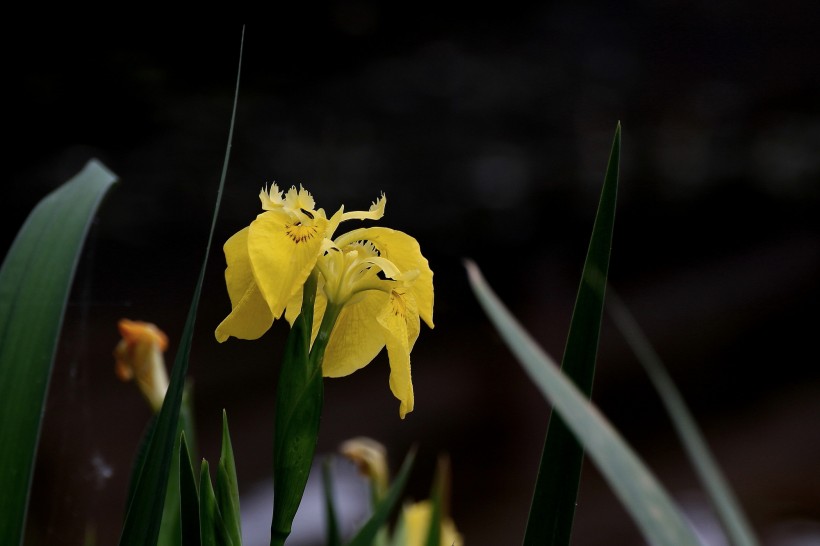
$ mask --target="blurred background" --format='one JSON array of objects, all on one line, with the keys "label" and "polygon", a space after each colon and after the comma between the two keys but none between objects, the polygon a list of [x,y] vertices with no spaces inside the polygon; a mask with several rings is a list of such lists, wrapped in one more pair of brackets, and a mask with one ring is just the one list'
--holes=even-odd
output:
[{"label": "blurred background", "polygon": [[[435,330],[423,329],[412,355],[417,409],[402,421],[389,388],[386,354],[349,378],[328,381],[318,454],[330,454],[348,437],[368,435],[387,445],[394,470],[414,443],[420,453],[406,497],[427,498],[438,453],[449,453],[453,471],[452,514],[468,545],[516,544],[521,540],[550,410],[488,323],[467,287],[462,258],[474,258],[495,290],[552,356],[560,358],[616,122],[623,122],[621,178],[610,278],[665,360],[765,545],[820,544],[820,372],[817,365],[820,172],[820,53],[813,2],[788,0],[753,9],[742,3],[666,1],[612,7],[602,2],[509,5],[459,11],[341,1],[302,12],[280,10],[247,27],[233,151],[201,303],[191,360],[201,456],[217,460],[221,408],[229,414],[250,546],[267,542],[273,395],[287,327],[278,323],[260,341],[216,343],[212,331],[231,309],[223,281],[222,243],[259,213],[258,191],[264,183],[304,184],[327,211],[365,209],[383,191],[389,199],[383,225],[415,235],[436,276]],[[5,34],[8,151],[2,253],[36,202],[96,156],[122,178],[103,203],[78,271],[49,395],[29,517],[31,544],[79,544],[89,532],[103,545],[118,540],[131,461],[150,412],[135,388],[115,379],[111,352],[118,340],[116,321],[123,316],[157,323],[173,340],[167,359],[172,362],[205,250],[229,125],[242,26],[107,28],[90,25]],[[593,398],[683,505],[709,544],[721,545],[706,500],[651,386],[613,325],[605,318]],[[642,544],[636,528],[591,464],[582,477],[573,544]],[[322,511],[307,504],[293,544],[314,544],[322,529]],[[338,463],[350,507],[362,505],[366,493],[349,466]],[[353,509],[348,528],[363,517]]]}]

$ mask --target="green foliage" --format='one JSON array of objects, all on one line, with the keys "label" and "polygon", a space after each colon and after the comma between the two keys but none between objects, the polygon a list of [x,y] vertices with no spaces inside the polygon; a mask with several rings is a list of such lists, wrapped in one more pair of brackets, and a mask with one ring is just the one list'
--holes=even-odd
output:
[{"label": "green foliage", "polygon": [[[207,263],[227,172],[237,104],[240,72],[238,72],[228,140],[211,227],[204,258],[175,360],[164,402],[149,442],[144,463],[140,471],[128,509],[120,540],[120,546],[156,546],[165,502],[157,502],[156,491],[166,491],[175,446],[178,435],[176,434],[195,321]],[[242,51],[240,46],[240,71]]]},{"label": "green foliage", "polygon": [[199,514],[201,543],[202,546],[232,546],[231,540],[227,533],[223,519],[212,484],[209,473],[209,465],[207,461],[203,459],[200,471],[200,482],[199,486],[200,494],[199,504],[200,508]]},{"label": "green foliage", "polygon": [[[601,325],[615,214],[618,181],[621,129],[618,123],[616,130],[597,212],[573,312],[561,369],[588,399],[591,394]],[[550,420],[537,478],[524,540],[524,546],[569,545],[583,458],[583,449],[559,415],[553,414]]]},{"label": "green foliage", "polygon": [[180,496],[182,545],[187,546],[200,546],[201,542],[199,510],[200,512],[199,495],[196,478],[194,471],[185,433],[183,431],[180,441],[180,454],[179,458],[180,466]]},{"label": "green foliage", "polygon": [[100,163],[93,159],[73,178],[43,199],[30,214],[11,247],[0,269],[0,413],[2,436],[0,446],[0,543],[11,545],[20,544],[22,540],[33,468],[47,391],[67,298],[89,225],[102,198],[117,178]]},{"label": "green foliage", "polygon": [[694,546],[700,544],[680,511],[646,466],[620,436],[612,426],[560,370],[557,365],[532,339],[504,306],[486,283],[476,265],[468,261],[467,266],[471,286],[478,300],[502,337],[534,383],[583,445],[588,455],[605,478],[650,543],[659,546]]},{"label": "green foliage", "polygon": [[234,456],[229,432],[226,412],[223,409],[222,437],[221,453],[217,473],[217,485],[216,489],[217,499],[223,518],[227,534],[235,546],[240,546],[242,542],[241,535],[241,525],[238,486]]},{"label": "green foliage", "polygon": [[412,468],[415,457],[415,450],[412,450],[406,457],[395,479],[391,485],[387,493],[381,501],[376,507],[370,518],[348,544],[348,546],[371,546],[400,498]]},{"label": "green foliage", "polygon": [[610,287],[607,308],[611,318],[634,352],[661,398],[676,431],[715,509],[732,544],[739,546],[756,546],[758,541],[730,487],[714,459],[701,432],[678,390],[660,358],[627,307]]},{"label": "green foliage", "polygon": [[323,492],[326,516],[326,546],[341,546],[342,542],[340,532],[333,496],[333,492],[331,466],[331,459],[327,458],[322,465],[322,474]]},{"label": "green foliage", "polygon": [[317,276],[313,273],[304,287],[302,311],[294,322],[288,337],[276,392],[273,466],[274,492],[274,504],[272,526],[272,545],[283,544],[291,531],[291,525],[304,493],[316,446],[323,399],[323,387],[321,369],[321,362],[313,362],[310,358],[310,339],[317,282]]}]

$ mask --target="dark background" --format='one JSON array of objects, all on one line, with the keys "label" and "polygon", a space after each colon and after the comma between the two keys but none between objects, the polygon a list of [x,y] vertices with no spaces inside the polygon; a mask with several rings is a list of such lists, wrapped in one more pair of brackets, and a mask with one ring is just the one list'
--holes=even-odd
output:
[{"label": "dark background", "polygon": [[[470,546],[520,543],[549,409],[484,318],[467,287],[462,258],[474,258],[498,293],[551,355],[560,358],[615,125],[623,122],[621,183],[610,276],[665,360],[765,544],[797,544],[798,537],[820,537],[820,380],[816,352],[819,257],[820,81],[817,18],[808,1],[783,1],[752,9],[739,2],[666,2],[611,7],[568,3],[457,12],[340,1],[305,13],[279,12],[247,27],[234,145],[191,356],[202,456],[218,458],[219,410],[228,408],[243,493],[269,477],[273,396],[286,327],[279,323],[259,341],[216,343],[211,332],[231,308],[222,279],[222,243],[259,213],[258,190],[265,183],[304,184],[327,211],[364,209],[384,190],[389,200],[382,224],[416,236],[436,275],[435,331],[424,328],[412,356],[417,408],[403,422],[388,387],[386,355],[347,379],[328,380],[319,452],[329,453],[350,436],[369,435],[387,444],[395,469],[412,443],[421,449],[407,497],[426,498],[437,453],[450,453],[453,471],[452,514]],[[96,156],[122,178],[103,203],[80,265],[50,392],[29,520],[31,543],[78,544],[92,526],[99,545],[117,541],[130,462],[149,413],[134,387],[117,382],[110,353],[117,341],[116,320],[123,316],[155,322],[170,335],[172,361],[204,252],[228,131],[241,27],[229,24],[205,27],[164,26],[122,29],[115,25],[38,29],[24,35],[6,34],[5,41],[7,166],[2,250],[36,201]],[[713,534],[703,495],[650,385],[611,323],[604,321],[594,398],[709,536]],[[573,541],[578,544],[640,544],[638,532],[592,465],[584,471]]]}]

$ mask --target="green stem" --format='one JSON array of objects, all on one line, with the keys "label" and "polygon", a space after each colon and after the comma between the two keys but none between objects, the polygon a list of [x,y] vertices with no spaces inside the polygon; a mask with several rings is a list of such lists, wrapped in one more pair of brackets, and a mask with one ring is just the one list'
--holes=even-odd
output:
[{"label": "green stem", "polygon": [[318,272],[314,271],[307,280],[304,286],[301,314],[294,323],[287,343],[278,385],[275,406],[274,449],[274,509],[271,530],[271,546],[283,546],[291,531],[291,525],[302,498],[315,452],[323,401],[322,359],[334,325],[340,313],[342,306],[328,302],[319,330],[311,348],[311,336],[318,279]]}]

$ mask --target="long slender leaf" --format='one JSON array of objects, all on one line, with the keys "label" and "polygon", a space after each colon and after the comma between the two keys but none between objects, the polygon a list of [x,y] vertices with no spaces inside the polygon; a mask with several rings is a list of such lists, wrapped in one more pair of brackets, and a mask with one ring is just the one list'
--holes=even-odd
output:
[{"label": "long slender leaf", "polygon": [[171,375],[170,382],[147,453],[145,462],[139,476],[133,497],[130,501],[128,511],[120,539],[120,546],[155,546],[161,521],[164,502],[156,500],[156,492],[166,490],[173,453],[184,385],[196,316],[206,268],[228,167],[235,120],[241,70],[242,46],[240,46],[239,63],[233,107],[228,139],[212,222],[203,262]]},{"label": "long slender leaf", "polygon": [[325,504],[326,522],[326,546],[340,546],[342,544],[338,519],[333,496],[333,489],[331,467],[331,459],[329,458],[322,463],[322,474],[323,492]]},{"label": "long slender leaf", "polygon": [[610,287],[608,297],[607,307],[609,315],[634,352],[658,392],[687,453],[723,524],[732,544],[739,546],[756,546],[758,541],[730,487],[709,449],[705,439],[663,363],[629,309]]},{"label": "long slender leaf", "polygon": [[380,530],[384,524],[400,498],[412,468],[415,457],[415,450],[411,450],[407,455],[396,477],[384,498],[380,502],[367,522],[351,540],[347,546],[371,546]]},{"label": "long slender leaf", "polygon": [[200,511],[199,515],[200,523],[200,533],[202,546],[233,546],[224,525],[222,515],[219,509],[214,490],[210,479],[208,462],[203,459],[200,472]]},{"label": "long slender leaf", "polygon": [[43,199],[31,213],[15,239],[0,269],[0,420],[0,529],[0,543],[11,545],[21,544],[22,540],[30,487],[47,391],[67,299],[85,238],[91,221],[103,196],[117,178],[96,160],[92,160],[73,178]]},{"label": "long slender leaf", "polygon": [[486,283],[476,265],[468,261],[466,265],[471,286],[478,300],[498,331],[531,379],[583,445],[589,457],[595,464],[639,527],[647,541],[658,546],[694,546],[700,544],[678,508],[651,472],[599,411],[560,370],[557,365],[532,339],[504,306]]},{"label": "long slender leaf", "polygon": [[[617,124],[603,186],[572,316],[561,369],[587,398],[591,396],[603,309],[615,215],[619,168],[621,125]],[[524,539],[523,546],[569,545],[583,459],[583,449],[561,418],[553,414],[550,420],[543,450]]]},{"label": "long slender leaf", "polygon": [[194,472],[185,434],[182,433],[180,443],[180,493],[181,515],[182,541],[183,546],[201,546],[199,494],[197,488],[197,482]]},{"label": "long slender leaf", "polygon": [[441,457],[438,462],[436,474],[430,496],[431,504],[431,511],[428,531],[426,539],[426,546],[440,546],[441,540],[442,522],[444,518],[444,500],[445,490],[449,481],[449,464]]},{"label": "long slender leaf", "polygon": [[242,546],[239,496],[235,462],[226,413],[223,408],[222,437],[221,454],[219,460],[216,487],[217,501],[228,533],[234,546]]}]

